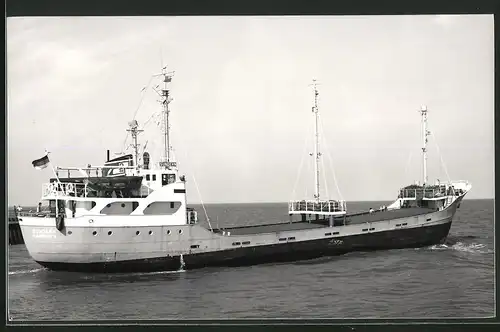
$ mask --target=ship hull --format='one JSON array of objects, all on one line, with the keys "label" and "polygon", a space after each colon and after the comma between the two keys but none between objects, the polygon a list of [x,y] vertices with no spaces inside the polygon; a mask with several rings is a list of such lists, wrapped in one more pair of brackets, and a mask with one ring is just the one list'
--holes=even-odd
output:
[{"label": "ship hull", "polygon": [[[284,228],[262,233],[258,228],[250,235],[248,229],[240,228],[232,229],[232,234],[212,232],[199,225],[157,226],[147,225],[124,227],[99,224],[99,220],[95,218],[91,226],[84,227],[74,221],[68,219],[65,228],[59,232],[54,225],[49,226],[50,220],[20,221],[27,248],[34,260],[48,269],[60,271],[116,273],[117,272],[141,272],[174,271],[183,268],[188,270],[212,266],[242,266],[266,263],[295,261],[344,254],[348,252],[411,248],[427,246],[442,243],[448,235],[457,206],[464,197],[458,197],[447,209],[392,219],[386,219],[350,225],[329,227],[324,225],[302,224],[282,224]],[[379,218],[387,218],[382,211]],[[377,218],[376,212],[368,218]],[[296,229],[306,225],[307,229]]]},{"label": "ship hull", "polygon": [[[343,237],[312,240],[260,246],[256,247],[246,247],[203,253],[187,254],[182,256],[186,269],[193,269],[214,266],[244,266],[278,262],[287,262],[339,255],[355,251],[366,251],[411,248],[427,246],[442,243],[448,235],[452,223],[451,219],[436,225],[368,234],[353,235]],[[49,269],[59,271],[110,273],[172,271],[179,270],[182,266],[181,255],[132,260],[88,263],[41,262],[43,261],[36,261],[41,265]]]}]

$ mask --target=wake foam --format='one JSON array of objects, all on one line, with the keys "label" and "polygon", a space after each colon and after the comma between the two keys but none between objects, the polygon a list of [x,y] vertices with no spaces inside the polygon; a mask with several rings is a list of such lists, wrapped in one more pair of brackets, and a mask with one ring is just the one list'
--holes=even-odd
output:
[{"label": "wake foam", "polygon": [[35,273],[46,270],[45,268],[36,268],[38,269],[24,270],[14,271],[10,271],[9,270],[8,275],[17,275],[30,274]]},{"label": "wake foam", "polygon": [[486,247],[484,244],[474,243],[467,244],[462,242],[458,242],[451,244],[443,243],[445,244],[434,245],[430,247],[428,247],[428,249],[433,250],[454,250],[462,252],[475,253],[485,254],[486,253],[493,253],[493,250],[485,249]]}]

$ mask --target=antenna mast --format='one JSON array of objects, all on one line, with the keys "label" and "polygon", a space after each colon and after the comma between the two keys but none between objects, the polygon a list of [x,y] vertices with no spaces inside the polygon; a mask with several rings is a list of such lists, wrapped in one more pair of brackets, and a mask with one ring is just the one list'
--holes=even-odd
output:
[{"label": "antenna mast", "polygon": [[315,115],[315,143],[314,147],[315,167],[315,194],[314,196],[317,202],[320,198],[320,189],[319,178],[320,174],[319,167],[319,159],[321,155],[319,151],[319,143],[318,120],[318,112],[319,114],[318,105],[318,97],[319,93],[317,89],[317,84],[315,79],[313,79],[314,95],[314,106],[312,107],[312,111]]},{"label": "antenna mast", "polygon": [[423,155],[423,185],[426,185],[428,180],[427,173],[427,145],[428,141],[427,137],[430,135],[430,131],[427,130],[427,108],[426,106],[422,106],[420,111],[422,118],[422,129],[423,145],[422,149]]}]

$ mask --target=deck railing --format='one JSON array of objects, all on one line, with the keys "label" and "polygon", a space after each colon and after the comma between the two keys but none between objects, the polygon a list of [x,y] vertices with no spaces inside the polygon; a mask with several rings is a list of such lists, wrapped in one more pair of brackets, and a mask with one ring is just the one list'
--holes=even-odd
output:
[{"label": "deck railing", "polygon": [[44,183],[42,186],[42,198],[50,197],[53,196],[57,197],[62,196],[86,197],[85,185],[78,183],[65,183],[54,182],[50,183]]},{"label": "deck railing", "polygon": [[346,201],[340,201],[330,200],[326,201],[304,200],[299,201],[293,201],[289,202],[289,212],[310,212],[331,213],[346,212]]},{"label": "deck railing", "polygon": [[398,198],[408,198],[412,199],[431,198],[437,198],[449,195],[453,195],[453,187],[447,187],[443,186],[443,187],[432,189],[417,188],[415,189],[402,189],[400,190]]}]

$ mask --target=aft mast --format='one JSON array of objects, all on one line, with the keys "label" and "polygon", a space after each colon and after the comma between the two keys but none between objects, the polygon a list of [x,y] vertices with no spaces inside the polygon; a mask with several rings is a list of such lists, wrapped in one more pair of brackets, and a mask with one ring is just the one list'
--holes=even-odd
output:
[{"label": "aft mast", "polygon": [[317,89],[316,79],[313,79],[314,95],[314,106],[312,107],[312,111],[315,116],[315,142],[314,146],[315,170],[315,193],[314,197],[318,203],[320,199],[320,180],[319,159],[321,155],[319,151],[319,142],[318,119],[318,97],[319,93]]},{"label": "aft mast", "polygon": [[423,173],[423,186],[427,185],[428,181],[427,170],[427,148],[428,138],[426,138],[430,135],[430,131],[427,130],[427,108],[426,106],[422,106],[420,111],[422,118],[422,132],[423,144],[422,151]]}]

